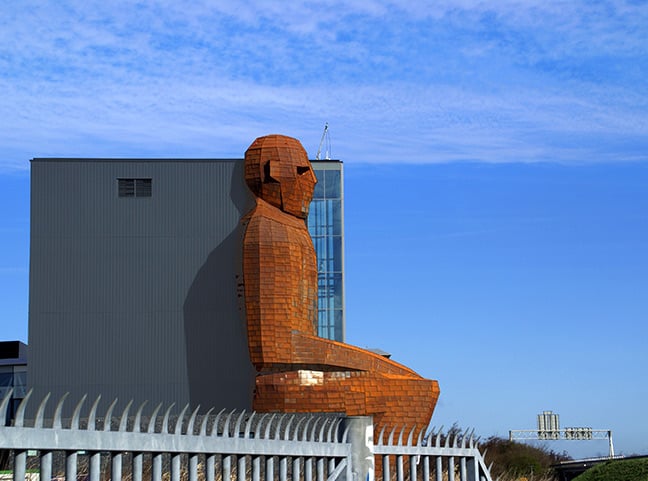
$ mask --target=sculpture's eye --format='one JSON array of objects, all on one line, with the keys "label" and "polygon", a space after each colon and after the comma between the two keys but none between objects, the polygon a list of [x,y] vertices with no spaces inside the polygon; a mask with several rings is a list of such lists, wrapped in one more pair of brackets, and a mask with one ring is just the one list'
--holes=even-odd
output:
[{"label": "sculpture's eye", "polygon": [[298,165],[297,170],[298,175],[302,175],[310,171],[310,167],[299,166]]}]

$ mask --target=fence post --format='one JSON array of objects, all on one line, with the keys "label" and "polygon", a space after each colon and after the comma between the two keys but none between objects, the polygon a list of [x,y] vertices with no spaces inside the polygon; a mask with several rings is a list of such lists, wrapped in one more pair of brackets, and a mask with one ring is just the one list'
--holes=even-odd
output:
[{"label": "fence post", "polygon": [[348,440],[352,446],[352,462],[351,471],[353,479],[348,481],[373,481],[375,465],[374,458],[373,419],[371,416],[351,416],[344,419],[341,432],[348,430]]},{"label": "fence post", "polygon": [[16,450],[14,459],[13,478],[14,481],[21,481],[25,480],[26,468],[27,451],[22,449]]}]

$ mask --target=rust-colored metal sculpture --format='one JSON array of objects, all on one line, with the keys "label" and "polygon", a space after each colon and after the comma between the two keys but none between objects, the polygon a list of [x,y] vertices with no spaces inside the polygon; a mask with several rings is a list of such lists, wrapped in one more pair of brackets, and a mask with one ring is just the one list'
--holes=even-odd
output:
[{"label": "rust-colored metal sculpture", "polygon": [[344,412],[349,415],[373,415],[376,426],[417,426],[421,430],[428,424],[439,394],[437,382],[423,378],[408,368],[377,354],[342,343],[317,337],[317,268],[315,251],[305,223],[316,180],[306,153],[298,139],[279,135],[269,135],[255,140],[245,153],[245,179],[256,198],[256,207],[242,219],[246,227],[243,250],[243,271],[249,347],[251,360],[258,372],[253,405],[255,410],[265,412]]}]

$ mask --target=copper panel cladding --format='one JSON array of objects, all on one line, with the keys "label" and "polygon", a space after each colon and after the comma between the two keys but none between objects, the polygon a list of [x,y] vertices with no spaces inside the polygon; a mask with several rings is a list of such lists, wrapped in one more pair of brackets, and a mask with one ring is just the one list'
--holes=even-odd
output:
[{"label": "copper panel cladding", "polygon": [[317,267],[315,251],[305,223],[316,180],[305,151],[298,140],[280,135],[269,135],[255,140],[245,153],[245,179],[256,198],[256,207],[244,217],[243,264],[245,302],[250,358],[258,372],[253,404],[255,410],[266,412],[344,412],[349,415],[372,415],[377,428],[396,426],[427,426],[439,395],[437,381],[425,379],[410,369],[380,355],[346,344],[317,337]]}]

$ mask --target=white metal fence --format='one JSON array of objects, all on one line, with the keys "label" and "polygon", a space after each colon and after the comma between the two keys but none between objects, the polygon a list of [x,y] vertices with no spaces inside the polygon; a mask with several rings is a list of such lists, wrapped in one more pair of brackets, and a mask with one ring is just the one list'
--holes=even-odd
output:
[{"label": "white metal fence", "polygon": [[412,439],[413,430],[409,433],[407,440],[403,442],[404,429],[399,433],[397,442],[394,438],[395,430],[393,429],[383,444],[384,432],[381,432],[373,450],[376,457],[380,457],[382,468],[382,479],[391,480],[395,476],[398,481],[408,480],[439,481],[449,480],[472,481],[491,481],[490,470],[485,463],[476,441],[472,433],[449,433],[445,435],[440,430],[436,432],[431,432],[422,440],[422,433],[417,440]]},{"label": "white metal fence", "polygon": [[[187,405],[177,416],[172,414],[173,405],[163,410],[159,404],[148,417],[144,415],[144,403],[132,414],[130,402],[118,418],[113,416],[116,401],[111,404],[103,416],[97,414],[98,398],[83,417],[84,397],[75,407],[70,419],[62,419],[65,396],[58,401],[51,416],[45,416],[49,395],[42,399],[31,419],[25,417],[30,392],[19,407],[10,426],[0,426],[0,450],[12,453],[9,460],[13,481],[38,478],[47,481],[64,476],[66,480],[199,481],[326,481],[364,481],[373,479],[374,458],[381,467],[378,477],[400,481],[492,481],[472,435],[444,436],[439,432],[414,440],[411,431],[404,442],[405,431],[392,431],[387,437],[382,432],[374,445],[372,418],[321,414],[263,414],[233,411],[198,415],[198,408],[190,413]],[[11,392],[0,403],[0,419],[4,419]]]}]

